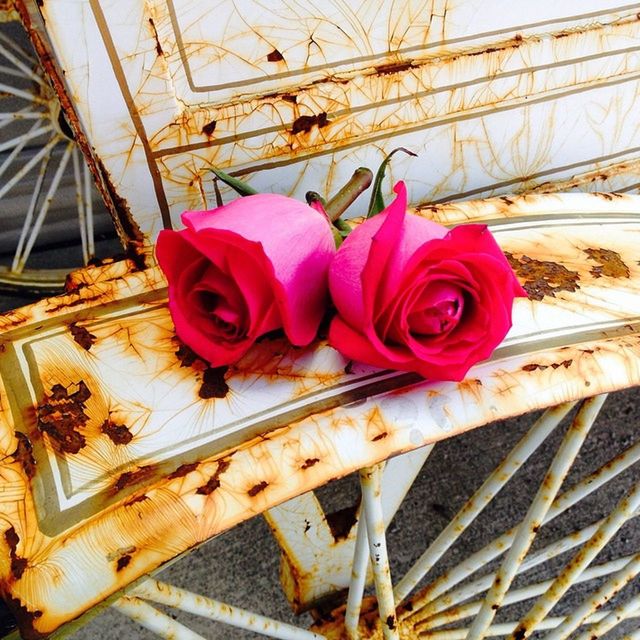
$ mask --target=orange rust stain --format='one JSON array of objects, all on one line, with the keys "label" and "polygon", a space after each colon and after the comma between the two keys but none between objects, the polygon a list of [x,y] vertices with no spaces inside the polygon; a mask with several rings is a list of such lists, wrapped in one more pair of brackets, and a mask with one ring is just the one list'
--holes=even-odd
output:
[{"label": "orange rust stain", "polygon": [[125,507],[129,507],[137,503],[142,502],[143,502],[150,499],[147,495],[143,494],[137,496],[135,496],[126,501],[124,504]]},{"label": "orange rust stain", "polygon": [[247,493],[250,497],[254,497],[266,489],[269,485],[268,481],[263,480],[249,489]]},{"label": "orange rust stain", "polygon": [[284,58],[280,51],[278,49],[274,48],[267,56],[267,60],[270,62],[279,62],[284,60]]},{"label": "orange rust stain", "polygon": [[305,462],[301,465],[301,469],[307,469],[313,466],[319,462],[319,458],[309,458],[305,460]]},{"label": "orange rust stain", "polygon": [[522,285],[530,299],[540,301],[546,296],[555,297],[556,293],[562,291],[573,292],[580,288],[577,283],[580,277],[578,273],[570,270],[560,264],[550,261],[541,261],[522,255],[519,259],[509,253],[504,252],[513,270],[523,281]]},{"label": "orange rust stain", "polygon": [[628,267],[622,260],[619,253],[611,250],[599,248],[600,249],[590,248],[584,250],[588,257],[599,264],[593,267],[590,272],[594,277],[598,278],[604,276],[619,278],[630,278],[630,271]]},{"label": "orange rust stain", "polygon": [[383,75],[402,72],[412,68],[416,65],[411,61],[404,61],[402,62],[396,62],[380,65],[375,67],[375,75]]},{"label": "orange rust stain", "polygon": [[137,484],[153,475],[155,468],[153,464],[140,467],[134,471],[125,472],[121,474],[113,485],[113,491],[118,492],[129,486]]},{"label": "orange rust stain", "polygon": [[108,419],[101,425],[101,432],[108,436],[113,443],[117,445],[124,445],[129,443],[132,439],[133,435],[125,425],[119,425]]},{"label": "orange rust stain", "polygon": [[221,459],[218,463],[215,473],[210,478],[205,485],[203,485],[196,490],[196,493],[202,495],[208,495],[210,494],[220,487],[220,476],[227,470],[230,465],[230,461],[227,459]]},{"label": "orange rust stain", "polygon": [[35,459],[32,452],[33,448],[31,443],[27,435],[21,432],[14,432],[18,442],[16,450],[13,452],[12,457],[20,463],[27,477],[31,478],[35,475],[36,467]]},{"label": "orange rust stain", "polygon": [[386,431],[379,434],[372,438],[372,440],[373,442],[378,441],[387,437],[388,435],[388,431],[387,433]]},{"label": "orange rust stain", "polygon": [[10,550],[10,561],[11,573],[15,580],[19,580],[22,576],[28,564],[28,560],[17,555],[17,546],[20,540],[20,539],[13,526],[6,531],[5,530],[4,538]]},{"label": "orange rust stain", "polygon": [[91,393],[84,381],[80,380],[77,384],[77,391],[69,395],[67,388],[60,384],[55,384],[51,389],[50,395],[47,395],[37,409],[37,426],[40,431],[48,434],[54,446],[64,453],[76,454],[86,445],[86,439],[79,429],[85,426],[90,417],[85,412],[85,404]]},{"label": "orange rust stain", "polygon": [[347,538],[350,532],[357,521],[357,515],[359,503],[355,504],[325,515],[325,519],[333,537],[336,542]]},{"label": "orange rust stain", "polygon": [[196,469],[199,465],[199,463],[195,462],[193,463],[183,464],[180,466],[173,472],[168,476],[168,479],[173,479],[183,477]]},{"label": "orange rust stain", "polygon": [[74,321],[69,325],[69,329],[73,337],[74,341],[78,344],[83,348],[88,351],[96,340],[96,336],[92,334],[84,327],[80,327]]},{"label": "orange rust stain", "polygon": [[321,113],[313,116],[304,115],[300,116],[293,122],[291,132],[292,134],[307,133],[315,126],[321,128],[325,126],[329,123],[326,112]]}]

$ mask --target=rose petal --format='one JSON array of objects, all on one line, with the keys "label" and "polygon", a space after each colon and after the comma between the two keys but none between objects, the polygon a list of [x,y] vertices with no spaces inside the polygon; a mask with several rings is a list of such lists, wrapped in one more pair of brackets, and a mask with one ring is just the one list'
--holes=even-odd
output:
[{"label": "rose petal", "polygon": [[314,338],[326,307],[326,275],[335,251],[335,246],[329,224],[322,214],[303,203],[290,198],[274,194],[262,194],[238,199],[212,212],[185,212],[181,218],[187,227],[195,231],[203,231],[214,227],[216,236],[224,239],[229,244],[241,247],[255,258],[259,254],[266,257],[263,273],[270,281],[279,307],[285,332],[292,343],[298,345],[308,344]]}]

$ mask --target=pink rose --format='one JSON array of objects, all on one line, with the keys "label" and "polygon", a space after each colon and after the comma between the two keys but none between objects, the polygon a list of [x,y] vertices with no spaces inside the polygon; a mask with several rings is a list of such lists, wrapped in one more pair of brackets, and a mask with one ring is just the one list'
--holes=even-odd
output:
[{"label": "pink rose", "polygon": [[185,229],[178,231],[161,231],[155,255],[169,282],[169,307],[178,337],[214,367],[236,362],[261,335],[283,327],[291,344],[303,346],[313,341],[327,305],[327,270],[336,250],[329,222],[323,214],[297,200],[274,194],[262,194],[241,198],[211,211],[189,211],[181,214]]},{"label": "pink rose", "polygon": [[338,251],[330,267],[329,286],[338,314],[330,325],[329,342],[349,358],[383,368],[414,371],[431,380],[461,380],[473,364],[488,357],[505,336],[512,324],[511,313],[514,297],[526,296],[501,250],[486,226],[475,224],[460,226],[451,230],[419,216],[406,213],[406,187],[401,181],[395,188],[397,197],[382,213],[364,222],[349,235]]}]

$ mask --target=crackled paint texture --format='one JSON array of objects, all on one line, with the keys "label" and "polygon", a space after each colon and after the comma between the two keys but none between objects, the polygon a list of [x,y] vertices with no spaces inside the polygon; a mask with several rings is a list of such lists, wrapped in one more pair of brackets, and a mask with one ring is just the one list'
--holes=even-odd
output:
[{"label": "crackled paint texture", "polygon": [[[630,196],[551,195],[504,199],[430,208],[422,213],[447,223],[459,219],[488,221],[502,247],[516,260],[559,265],[576,275],[577,287],[557,287],[554,268],[537,270],[536,278],[554,288],[552,295],[541,283],[542,299],[517,300],[512,331],[490,361],[476,365],[462,383],[429,384],[410,374],[386,372],[348,363],[321,340],[304,349],[293,349],[277,338],[259,343],[236,366],[214,371],[176,341],[165,301],[165,284],[158,270],[149,269],[120,274],[112,264],[74,276],[76,287],[67,294],[0,316],[0,431],[2,490],[0,505],[0,586],[28,638],[45,634],[138,577],[194,545],[271,506],[366,465],[497,419],[591,394],[640,383],[640,266],[636,257],[640,239],[640,202]],[[200,393],[206,384],[213,385],[216,393]],[[615,273],[607,271],[614,254]]]},{"label": "crackled paint texture", "polygon": [[212,207],[215,201],[210,165],[244,175],[258,190],[284,192],[302,198],[308,188],[327,195],[336,191],[358,166],[376,167],[392,148],[405,145],[420,155],[419,161],[397,156],[392,167],[392,180],[405,179],[414,203],[533,190],[552,191],[556,184],[583,190],[637,190],[640,131],[633,116],[640,89],[637,6],[605,1],[542,2],[523,7],[492,0],[424,0],[346,3],[331,0],[322,4],[322,14],[304,2],[247,3],[242,10],[231,0],[211,5],[190,0],[90,0],[74,3],[50,0],[42,8],[56,57],[63,71],[69,94],[107,182],[117,186],[120,208],[130,212],[150,240],[163,225],[177,224],[181,210]]}]

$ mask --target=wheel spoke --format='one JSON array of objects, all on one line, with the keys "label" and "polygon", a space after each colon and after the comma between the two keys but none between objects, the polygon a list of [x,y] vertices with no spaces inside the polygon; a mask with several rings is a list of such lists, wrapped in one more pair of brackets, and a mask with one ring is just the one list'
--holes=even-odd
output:
[{"label": "wheel spoke", "polygon": [[0,152],[3,152],[16,146],[24,142],[27,142],[44,134],[52,131],[52,126],[48,124],[40,127],[40,123],[36,123],[37,127],[32,129],[27,132],[6,141],[0,144]]},{"label": "wheel spoke", "polygon": [[[603,522],[599,528],[557,577],[551,586],[536,602],[522,620],[518,627],[514,632],[518,638],[523,638],[532,633],[579,576],[618,531],[632,516],[640,506],[640,483],[638,483],[627,496],[623,499]],[[631,570],[636,566],[632,565]]]},{"label": "wheel spoke", "polygon": [[556,495],[583,443],[606,397],[602,395],[585,401],[569,429],[523,521],[518,528],[511,546],[508,550],[494,581],[486,596],[481,609],[471,625],[467,640],[479,640],[483,638],[516,574],[518,568],[523,561]]},{"label": "wheel spoke", "polygon": [[262,616],[256,613],[244,610],[155,580],[150,579],[133,589],[133,594],[141,598],[148,600],[213,620],[225,623],[235,627],[282,640],[322,640],[323,636],[303,629]]},{"label": "wheel spoke", "polygon": [[[11,164],[26,145],[29,139],[29,136],[23,136],[21,140],[16,145],[11,152],[0,166],[0,178],[6,170]],[[33,132],[39,126],[39,122],[35,122],[32,126],[27,133]]]},{"label": "wheel spoke", "polygon": [[[447,608],[434,606],[438,599],[443,593],[453,594],[450,589],[500,555],[510,546],[515,536],[516,529],[512,528],[479,551],[473,554],[464,562],[434,581],[412,602],[415,612],[425,616],[432,612],[440,611]],[[555,500],[548,512],[543,524],[547,524],[583,499],[613,479],[640,460],[640,441],[629,448],[569,489]],[[581,540],[580,544],[589,537],[602,522],[602,520],[576,534]],[[532,567],[535,556],[524,561],[523,566],[527,568]],[[474,596],[475,591],[465,597]],[[560,546],[562,541],[555,543]],[[462,595],[457,601],[463,600]],[[493,581],[494,574],[490,575]]]},{"label": "wheel spoke", "polygon": [[0,32],[0,42],[4,43],[4,45],[10,49],[19,56],[20,56],[25,63],[35,64],[34,56],[19,45],[11,38],[4,33]]},{"label": "wheel spoke", "polygon": [[357,523],[357,529],[351,575],[351,579],[349,588],[345,613],[345,629],[348,640],[358,640],[358,625],[360,613],[367,576],[367,571],[369,562],[367,528],[362,518],[360,516]]},{"label": "wheel spoke", "polygon": [[20,89],[0,82],[0,93],[4,93],[25,99],[26,100],[31,103],[36,103],[40,104],[45,105],[47,104],[47,100],[25,90]]},{"label": "wheel spoke", "polygon": [[[609,631],[622,622],[632,617],[640,617],[640,597],[636,597],[631,599],[615,608],[609,612],[604,612],[608,614],[595,624],[578,636],[575,640],[591,640],[595,637],[597,638],[602,636]],[[635,640],[640,640],[640,628],[627,636],[627,638]]]},{"label": "wheel spoke", "polygon": [[39,150],[39,152],[32,157],[0,190],[0,199],[14,186],[44,157],[50,152],[61,139],[55,132],[47,144]]},{"label": "wheel spoke", "polygon": [[85,163],[83,168],[84,174],[84,196],[85,210],[87,229],[87,243],[88,241],[87,251],[88,255],[87,262],[95,257],[94,217],[93,216],[93,203],[91,189],[93,183],[91,173],[87,164]]},{"label": "wheel spoke", "polygon": [[42,187],[49,163],[51,159],[52,151],[51,149],[42,160],[40,168],[36,180],[27,212],[23,224],[11,268],[12,272],[18,272],[23,250],[32,222],[34,213],[41,193]]},{"label": "wheel spoke", "polygon": [[84,200],[84,191],[82,181],[82,177],[80,169],[79,154],[77,148],[74,146],[72,154],[76,202],[80,232],[83,257],[85,264],[89,261],[89,255],[87,237],[87,223]]},{"label": "wheel spoke", "polygon": [[43,86],[44,82],[41,76],[34,72],[32,68],[22,61],[4,46],[0,42],[0,55],[2,55],[8,60],[14,64],[16,68],[20,70],[24,76]]},{"label": "wheel spoke", "polygon": [[368,467],[360,471],[360,479],[364,513],[376,594],[384,640],[399,640],[387,548],[386,544],[385,527],[381,498],[382,486],[382,476],[383,464],[372,467]]},{"label": "wheel spoke", "polygon": [[124,596],[111,605],[114,608],[156,634],[162,638],[169,640],[173,640],[177,638],[181,640],[206,640],[205,638],[155,608],[140,598]]},{"label": "wheel spoke", "polygon": [[73,143],[69,143],[61,159],[43,202],[42,203],[25,247],[14,268],[14,271],[19,272],[23,269],[34,245],[46,216],[49,210],[53,197],[57,190],[69,160],[72,154]]},{"label": "wheel spoke", "polygon": [[525,462],[544,441],[574,405],[567,403],[551,409],[545,413],[480,487],[397,585],[395,589],[396,604],[405,599],[418,583],[475,519]]}]

